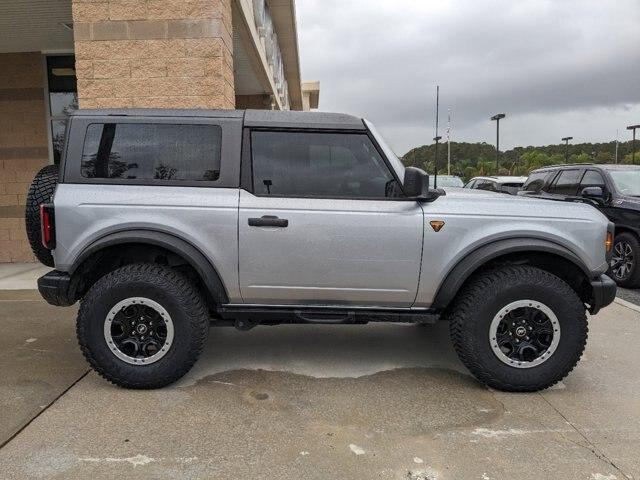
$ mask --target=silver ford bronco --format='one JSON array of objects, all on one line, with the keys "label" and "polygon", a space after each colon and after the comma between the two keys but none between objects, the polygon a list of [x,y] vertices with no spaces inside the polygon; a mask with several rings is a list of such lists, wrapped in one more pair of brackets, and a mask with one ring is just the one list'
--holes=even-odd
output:
[{"label": "silver ford bronco", "polygon": [[158,388],[180,379],[198,359],[210,326],[250,327],[288,323],[363,324],[370,322],[449,322],[452,343],[462,362],[480,382],[505,391],[533,391],[549,387],[567,375],[580,359],[587,339],[587,310],[593,314],[614,300],[617,285],[606,276],[613,242],[613,226],[598,210],[583,204],[526,199],[472,190],[430,188],[428,175],[420,169],[404,167],[369,121],[342,114],[263,111],[149,110],[78,110],[69,119],[61,165],[45,167],[36,177],[29,192],[26,220],[30,241],[39,261],[55,269],[39,279],[39,292],[52,305],[69,306],[80,300],[76,335],[89,364],[107,380],[127,388]]}]

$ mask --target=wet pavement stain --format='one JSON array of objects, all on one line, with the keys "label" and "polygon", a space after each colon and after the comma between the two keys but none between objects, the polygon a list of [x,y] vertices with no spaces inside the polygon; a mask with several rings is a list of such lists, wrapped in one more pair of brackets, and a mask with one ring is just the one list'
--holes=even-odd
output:
[{"label": "wet pavement stain", "polygon": [[489,391],[467,376],[448,370],[424,368],[402,368],[355,378],[317,378],[286,372],[259,370],[239,370],[219,373],[200,379],[195,386],[181,389],[190,393],[196,403],[199,396],[214,396],[223,395],[231,406],[243,401],[263,409],[262,415],[286,415],[286,422],[315,430],[322,424],[329,430],[336,428],[353,428],[373,432],[397,433],[404,435],[429,435],[435,431],[473,426],[490,422],[503,413],[502,406]]}]

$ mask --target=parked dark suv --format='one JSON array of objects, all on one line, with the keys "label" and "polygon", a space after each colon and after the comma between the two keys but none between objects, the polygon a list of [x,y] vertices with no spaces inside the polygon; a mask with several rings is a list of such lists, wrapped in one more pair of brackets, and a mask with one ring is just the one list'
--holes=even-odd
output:
[{"label": "parked dark suv", "polygon": [[615,165],[573,164],[547,167],[532,171],[520,195],[559,200],[585,200],[600,209],[615,225],[614,253],[611,261],[610,274],[620,286],[630,288],[640,287],[640,165]]}]

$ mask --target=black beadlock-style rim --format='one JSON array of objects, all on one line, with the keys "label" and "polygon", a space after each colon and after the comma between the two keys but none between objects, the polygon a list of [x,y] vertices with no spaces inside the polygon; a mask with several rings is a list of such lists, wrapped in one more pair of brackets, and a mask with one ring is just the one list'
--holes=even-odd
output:
[{"label": "black beadlock-style rim", "polygon": [[139,297],[131,297],[119,302],[111,308],[104,322],[104,337],[109,348],[115,356],[127,363],[136,365],[149,364],[156,362],[166,355],[170,348],[174,338],[174,330],[173,323],[169,314],[160,304],[147,298]]},{"label": "black beadlock-style rim", "polygon": [[532,300],[520,300],[509,304],[501,309],[492,320],[489,331],[489,340],[494,354],[504,363],[516,368],[530,368],[541,364],[550,358],[558,347],[560,336],[560,325],[557,317],[549,307],[539,302]]},{"label": "black beadlock-style rim", "polygon": [[618,242],[614,245],[613,254],[611,260],[611,270],[617,280],[626,280],[632,273],[635,261],[635,257],[633,249],[630,243],[622,241],[623,242]]}]

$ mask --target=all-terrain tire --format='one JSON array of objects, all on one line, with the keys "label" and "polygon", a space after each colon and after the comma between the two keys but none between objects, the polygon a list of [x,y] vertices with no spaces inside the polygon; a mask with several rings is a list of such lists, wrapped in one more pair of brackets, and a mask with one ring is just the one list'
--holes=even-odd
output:
[{"label": "all-terrain tire", "polygon": [[[577,364],[585,348],[588,331],[585,306],[573,289],[561,279],[543,270],[529,266],[502,266],[476,274],[461,290],[447,314],[450,325],[450,334],[455,349],[461,361],[479,381],[493,388],[505,391],[524,392],[538,391],[553,385],[565,377]],[[491,346],[490,326],[497,314],[508,305],[523,300],[529,300],[546,305],[558,319],[560,333],[559,342],[554,352],[541,363],[527,368],[517,368],[500,359]]]},{"label": "all-terrain tire", "polygon": [[614,255],[616,254],[615,249],[620,245],[629,246],[631,250],[632,260],[632,265],[631,270],[623,278],[618,278],[611,268],[609,271],[609,276],[616,281],[618,285],[624,288],[640,288],[640,240],[633,234],[629,232],[621,232],[615,236],[614,243]]},{"label": "all-terrain tire", "polygon": [[46,249],[42,244],[41,235],[40,205],[46,203],[50,202],[55,190],[58,180],[58,165],[49,165],[42,168],[36,175],[29,188],[26,201],[25,219],[27,236],[32,250],[37,259],[46,266],[54,267],[54,260],[50,250]]},{"label": "all-terrain tire", "polygon": [[[77,337],[85,358],[97,373],[116,385],[134,389],[154,389],[173,383],[187,373],[199,357],[207,337],[209,326],[209,318],[205,302],[198,288],[184,275],[168,267],[155,264],[132,264],[120,268],[104,276],[92,286],[81,302],[77,320]],[[149,299],[160,305],[170,316],[174,331],[174,338],[166,354],[152,364],[130,364],[118,357],[107,343],[104,327],[108,316],[117,303],[135,297]]]}]

